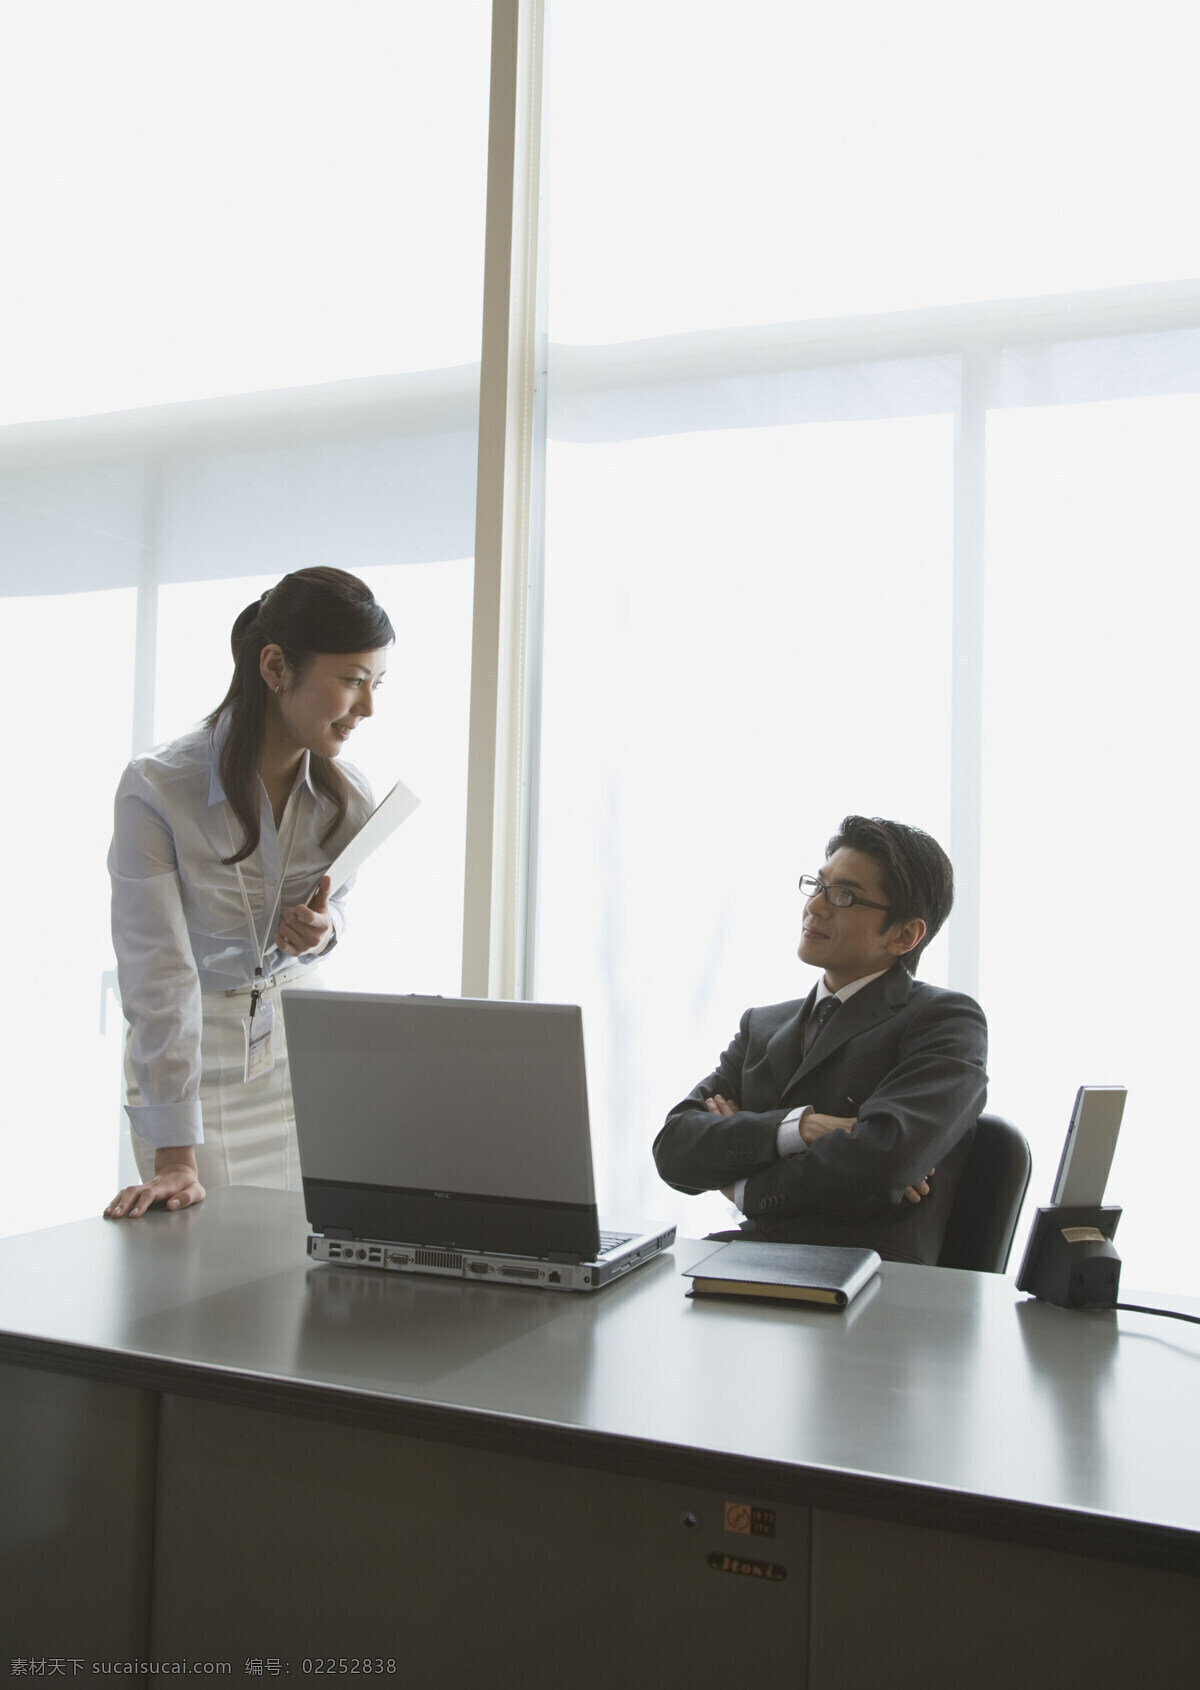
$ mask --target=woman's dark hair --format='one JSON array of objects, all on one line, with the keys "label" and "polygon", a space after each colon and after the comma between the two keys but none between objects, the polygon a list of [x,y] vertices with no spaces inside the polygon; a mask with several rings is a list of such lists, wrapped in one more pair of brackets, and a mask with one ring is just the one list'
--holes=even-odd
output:
[{"label": "woman's dark hair", "polygon": [[909,972],[915,974],[921,953],[937,934],[951,911],[954,893],[952,864],[939,844],[921,829],[889,820],[852,815],[845,817],[837,833],[829,840],[826,850],[827,858],[843,847],[856,850],[873,859],[879,865],[881,886],[888,905],[881,929],[919,917],[926,922],[926,931],[919,944],[899,958]]},{"label": "woman's dark hair", "polygon": [[[260,652],[268,643],[280,646],[296,683],[301,680],[316,655],[375,651],[395,641],[392,624],[368,587],[351,574],[328,567],[312,567],[289,574],[239,614],[230,633],[235,672],[225,697],[204,723],[211,731],[223,716],[229,720],[219,757],[219,773],[226,796],[246,835],[240,848],[222,861],[232,865],[252,855],[260,843],[259,762],[265,734],[268,692],[260,671]],[[310,755],[310,775],[315,789],[334,803],[335,813],[321,840],[324,845],[345,818],[348,796],[347,782],[332,759]]]}]

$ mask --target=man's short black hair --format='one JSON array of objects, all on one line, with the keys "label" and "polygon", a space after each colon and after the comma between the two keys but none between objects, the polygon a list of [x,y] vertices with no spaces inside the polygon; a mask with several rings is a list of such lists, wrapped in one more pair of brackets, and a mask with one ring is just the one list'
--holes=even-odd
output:
[{"label": "man's short black hair", "polygon": [[864,853],[879,865],[881,886],[888,905],[883,928],[919,917],[926,922],[926,932],[920,943],[899,959],[911,974],[915,974],[921,953],[938,933],[952,909],[954,888],[952,864],[939,844],[924,830],[893,821],[852,814],[844,818],[837,833],[829,840],[826,850],[827,858],[843,847]]}]

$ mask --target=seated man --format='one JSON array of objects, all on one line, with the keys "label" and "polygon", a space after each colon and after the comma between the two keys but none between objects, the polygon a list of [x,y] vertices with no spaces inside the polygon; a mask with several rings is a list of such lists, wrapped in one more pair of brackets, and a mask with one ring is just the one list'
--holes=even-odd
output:
[{"label": "seated man", "polygon": [[800,880],[806,900],[798,957],[824,970],[808,998],[748,1010],[716,1070],[671,1110],[653,1149],[663,1180],[688,1194],[719,1187],[746,1214],[741,1234],[753,1238],[872,1247],[886,1259],[936,1264],[955,1191],[985,1099],[987,1035],[984,1013],[970,997],[915,980],[918,957],[946,920],[954,895],[950,861],[930,835],[901,823],[849,815],[829,845],[821,875]]}]

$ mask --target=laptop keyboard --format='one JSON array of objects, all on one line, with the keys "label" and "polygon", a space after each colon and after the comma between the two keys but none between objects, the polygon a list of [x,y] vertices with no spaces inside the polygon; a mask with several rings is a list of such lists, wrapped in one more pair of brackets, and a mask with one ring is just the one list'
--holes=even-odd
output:
[{"label": "laptop keyboard", "polygon": [[601,1231],[600,1236],[600,1255],[608,1254],[622,1247],[632,1240],[635,1235],[615,1232],[609,1232]]}]

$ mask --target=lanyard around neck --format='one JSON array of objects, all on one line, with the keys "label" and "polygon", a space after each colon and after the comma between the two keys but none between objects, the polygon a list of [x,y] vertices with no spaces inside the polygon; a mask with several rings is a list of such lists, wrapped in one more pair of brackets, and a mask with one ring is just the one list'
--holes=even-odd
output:
[{"label": "lanyard around neck", "polygon": [[278,889],[266,927],[267,938],[260,943],[252,912],[240,862],[234,864],[253,954],[256,960],[254,972],[255,984],[251,993],[250,1017],[252,1021],[264,990],[264,967],[267,947],[281,901],[283,889],[295,844],[296,826],[294,818],[287,856],[281,871]]}]

